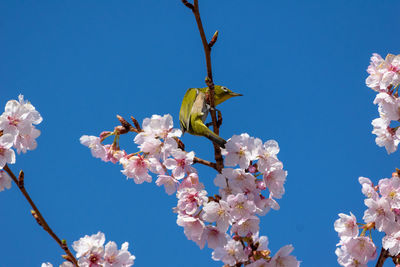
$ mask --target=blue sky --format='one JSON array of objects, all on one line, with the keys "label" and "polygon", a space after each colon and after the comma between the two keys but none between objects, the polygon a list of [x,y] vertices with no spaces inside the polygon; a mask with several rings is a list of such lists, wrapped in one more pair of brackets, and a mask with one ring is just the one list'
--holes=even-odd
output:
[{"label": "blue sky", "polygon": [[[27,189],[56,233],[71,242],[85,235],[104,231],[107,240],[130,243],[131,251],[137,258],[135,266],[222,266],[211,259],[209,248],[201,250],[184,236],[183,229],[176,225],[176,214],[171,213],[177,198],[168,195],[153,183],[137,185],[123,176],[118,165],[107,164],[91,157],[89,150],[78,143],[82,134],[98,134],[117,125],[116,113],[128,118],[131,114],[140,120],[153,114],[171,114],[177,127],[180,104],[187,87],[204,87],[205,67],[202,46],[193,15],[178,1],[135,0],[129,1],[4,1],[0,3],[0,106],[22,94],[35,105],[45,119],[39,127],[42,132],[37,150],[17,157],[17,164],[11,167],[15,172],[24,169]],[[388,156],[385,150],[375,145],[371,121],[378,116],[377,107],[372,103],[375,93],[365,86],[366,70],[372,52],[399,54],[398,13],[400,2],[395,0],[279,1],[199,0],[207,37],[219,29],[220,37],[212,52],[214,81],[244,95],[220,106],[224,119],[220,134],[226,139],[235,134],[246,132],[263,140],[276,139],[282,148],[279,156],[288,172],[285,195],[279,202],[281,210],[271,212],[261,219],[261,235],[268,235],[273,253],[286,244],[294,244],[294,253],[304,266],[337,266],[334,252],[338,237],[332,226],[338,213],[351,211],[361,220],[365,208],[357,179],[361,176],[369,177],[374,181],[389,176],[398,165],[400,151]],[[28,204],[14,185],[11,190],[0,192],[0,236],[1,266],[38,266],[47,260],[59,265],[62,251],[31,217]],[[182,141],[202,158],[212,159],[212,147],[206,139],[185,135]],[[199,167],[200,176],[209,191],[213,192],[214,171]],[[124,136],[121,141],[129,151],[134,151],[133,136]]]}]

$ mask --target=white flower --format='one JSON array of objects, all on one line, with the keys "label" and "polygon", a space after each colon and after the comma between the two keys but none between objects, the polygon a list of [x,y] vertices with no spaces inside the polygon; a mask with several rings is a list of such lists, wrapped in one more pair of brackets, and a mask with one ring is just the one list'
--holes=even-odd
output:
[{"label": "white flower", "polygon": [[92,251],[95,250],[102,249],[105,241],[105,237],[103,233],[102,232],[98,232],[98,233],[91,236],[86,235],[78,240],[78,241],[73,242],[72,246],[75,251],[77,252],[75,256],[79,258],[86,255]]},{"label": "white flower", "polygon": [[397,121],[400,117],[400,99],[388,94],[388,93],[384,92],[377,94],[377,95],[373,103],[379,105],[379,109],[380,117],[383,119],[392,120]]},{"label": "white flower", "polygon": [[140,133],[135,137],[134,142],[140,145],[144,143],[148,138],[156,138],[158,137],[164,139],[176,137],[180,137],[182,133],[179,129],[173,129],[173,121],[171,115],[167,114],[162,117],[159,115],[154,115],[150,118],[144,118],[142,125],[143,132]]},{"label": "white flower", "polygon": [[106,148],[102,145],[100,141],[101,141],[100,137],[94,136],[83,135],[80,139],[80,143],[90,148],[93,157],[102,159],[103,161],[107,161],[107,152]]},{"label": "white flower", "polygon": [[264,172],[268,171],[270,167],[280,160],[277,159],[277,155],[280,151],[278,143],[274,140],[267,140],[269,141],[265,142],[263,146],[259,148],[258,153],[258,158],[259,158],[257,163],[258,167],[259,172]]}]

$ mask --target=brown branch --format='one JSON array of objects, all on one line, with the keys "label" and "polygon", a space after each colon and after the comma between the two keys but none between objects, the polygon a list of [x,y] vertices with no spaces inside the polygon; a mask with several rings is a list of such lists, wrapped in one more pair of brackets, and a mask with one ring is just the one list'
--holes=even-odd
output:
[{"label": "brown branch", "polygon": [[193,11],[194,7],[193,4],[190,3],[186,0],[182,0],[182,3],[187,7]]},{"label": "brown branch", "polygon": [[9,169],[8,165],[5,165],[3,169],[6,171],[18,187],[24,196],[31,206],[33,210],[31,213],[44,230],[49,233],[49,234],[59,245],[65,252],[67,256],[63,257],[71,262],[76,266],[79,266],[76,259],[71,252],[68,247],[65,240],[60,240],[60,239],[52,230],[47,223],[37,207],[32,200],[25,188],[24,185],[23,179],[24,175],[22,171],[20,172],[19,179],[15,176],[13,172]]},{"label": "brown branch", "polygon": [[218,171],[217,166],[217,164],[206,160],[200,159],[202,158],[194,157],[193,163],[197,163],[205,165],[210,167],[213,168]]},{"label": "brown branch", "polygon": [[383,248],[382,248],[377,262],[375,266],[376,267],[383,267],[383,265],[385,261],[388,257],[390,257],[389,253],[388,252],[388,251]]},{"label": "brown branch", "polygon": [[[200,35],[202,42],[205,54],[207,71],[207,75],[205,81],[209,89],[210,109],[210,113],[212,120],[214,134],[215,133],[219,136],[219,128],[217,123],[217,119],[215,107],[215,103],[214,94],[215,96],[214,87],[211,59],[211,48],[217,40],[218,31],[214,35],[210,43],[208,43],[204,30],[200,15],[199,8],[198,0],[194,0],[193,5],[192,11],[195,17]],[[217,170],[219,172],[221,172],[223,167],[223,160],[220,147],[217,144],[213,143]],[[184,3],[188,1],[182,1]]]}]

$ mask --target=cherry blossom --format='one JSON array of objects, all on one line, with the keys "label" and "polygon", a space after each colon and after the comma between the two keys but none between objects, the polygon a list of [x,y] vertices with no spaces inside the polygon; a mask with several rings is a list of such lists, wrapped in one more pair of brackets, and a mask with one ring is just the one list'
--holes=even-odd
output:
[{"label": "cherry blossom", "polygon": [[103,161],[107,161],[107,151],[105,147],[101,144],[101,140],[100,137],[94,136],[83,135],[80,139],[80,143],[90,148],[93,157],[102,159]]},{"label": "cherry blossom", "polygon": [[279,250],[272,258],[268,266],[271,267],[296,267],[300,266],[300,262],[293,256],[289,254],[294,250],[292,249],[294,249],[292,245],[287,245],[279,249]]},{"label": "cherry blossom", "polygon": [[11,148],[13,144],[14,137],[10,134],[3,134],[0,138],[0,169],[4,167],[6,163],[14,164],[16,160],[15,157],[15,153]]},{"label": "cherry blossom", "polygon": [[348,237],[350,238],[358,236],[359,231],[358,228],[356,218],[351,212],[350,215],[348,215],[341,213],[339,215],[339,219],[335,221],[334,226],[335,230],[336,230],[341,238],[345,238]]},{"label": "cherry blossom", "polygon": [[372,132],[373,134],[377,135],[376,140],[375,140],[377,145],[381,147],[385,147],[388,153],[388,154],[392,153],[396,151],[399,143],[400,141],[400,131],[390,127],[389,125],[389,121],[381,118],[377,118],[372,121],[372,126],[373,124],[374,128]]},{"label": "cherry blossom", "polygon": [[179,149],[176,149],[171,153],[174,158],[169,158],[164,161],[164,165],[165,165],[167,169],[172,170],[172,172],[173,176],[177,179],[182,179],[185,175],[186,173],[190,173],[195,172],[195,169],[191,166],[193,163],[194,156],[194,152],[193,151],[188,153],[183,151]]},{"label": "cherry blossom", "polygon": [[5,189],[10,189],[11,187],[11,179],[9,175],[3,170],[0,170],[0,192],[4,190]]}]

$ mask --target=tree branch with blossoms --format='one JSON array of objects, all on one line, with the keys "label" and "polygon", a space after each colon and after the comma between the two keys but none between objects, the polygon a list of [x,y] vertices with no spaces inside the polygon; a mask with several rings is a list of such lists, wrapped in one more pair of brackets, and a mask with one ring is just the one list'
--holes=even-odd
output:
[{"label": "tree branch with blossoms", "polygon": [[[25,188],[24,179],[24,172],[20,171],[18,177],[13,173],[7,164],[14,164],[16,160],[14,149],[16,149],[18,154],[21,152],[25,153],[29,150],[33,150],[37,147],[36,138],[40,135],[40,131],[33,126],[41,123],[42,117],[32,104],[24,100],[23,96],[19,95],[19,101],[11,100],[7,102],[4,113],[0,117],[0,191],[11,188],[11,180],[13,180],[32,208],[31,213],[37,222],[57,243],[62,248],[66,254],[61,256],[66,260],[59,266],[64,267],[71,267],[100,266],[91,264],[108,264],[108,266],[124,266],[128,267],[133,265],[135,257],[129,253],[127,241],[123,244],[120,250],[118,250],[115,243],[111,241],[104,246],[105,239],[104,234],[100,232],[96,235],[86,236],[78,241],[73,242],[72,247],[77,252],[76,256],[73,255],[68,246],[66,241],[59,238],[51,228]],[[43,263],[41,267],[52,267],[52,263]]]},{"label": "tree branch with blossoms", "polygon": [[[214,95],[215,95],[212,69],[211,58],[211,49],[216,42],[218,37],[218,31],[216,31],[212,38],[210,42],[208,42],[204,30],[200,14],[198,0],[194,0],[192,4],[185,0],[182,0],[182,3],[192,11],[195,17],[198,28],[202,42],[205,55],[206,62],[207,74],[205,81],[209,89],[210,99],[210,113],[212,121],[213,130],[215,134],[219,135],[219,126],[216,114],[215,105]],[[215,143],[213,143],[214,147],[214,151],[216,163],[216,168],[220,173],[224,166],[221,152],[221,148]]]},{"label": "tree branch with blossoms", "polygon": [[21,171],[18,178],[15,175],[6,164],[3,168],[12,179],[19,189],[31,206],[33,210],[31,212],[33,216],[39,224],[57,243],[65,252],[68,255],[63,255],[63,258],[74,264],[74,266],[78,266],[77,260],[73,255],[69,249],[66,241],[59,238],[53,231],[50,227],[37,207],[26,190],[24,184],[24,175],[23,171]]},{"label": "tree branch with blossoms", "polygon": [[[339,235],[340,239],[336,253],[338,257],[338,263],[343,266],[367,266],[366,264],[377,257],[377,250],[371,234],[374,229],[386,234],[382,239],[382,248],[375,266],[382,267],[387,258],[391,258],[396,266],[400,266],[400,172],[398,168],[389,178],[382,178],[376,185],[368,178],[360,176],[359,181],[362,187],[362,192],[366,198],[364,202],[367,207],[363,217],[364,223],[360,223],[352,213],[348,215],[341,213],[335,222],[334,226]],[[398,90],[400,83],[400,55],[388,54],[384,60],[379,54],[373,54],[367,71],[369,75],[366,81],[366,85],[378,93],[373,103],[378,105],[379,118],[372,120],[373,132],[376,136],[375,142],[380,147],[385,147],[388,154],[393,153],[397,150],[400,139],[399,127],[392,124],[400,122],[400,100]],[[359,234],[359,228],[363,231]]]}]

